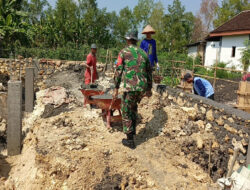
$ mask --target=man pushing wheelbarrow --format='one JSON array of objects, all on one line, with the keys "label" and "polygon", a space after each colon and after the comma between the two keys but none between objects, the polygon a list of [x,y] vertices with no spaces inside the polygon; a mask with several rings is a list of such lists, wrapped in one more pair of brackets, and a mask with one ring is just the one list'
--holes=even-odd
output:
[{"label": "man pushing wheelbarrow", "polygon": [[120,85],[122,80],[123,84],[124,82],[122,99],[121,106],[122,116],[123,130],[127,137],[127,138],[122,140],[122,144],[132,149],[135,149],[134,137],[136,134],[136,124],[138,104],[143,97],[146,96],[150,97],[152,95],[151,91],[152,85],[152,71],[149,60],[146,53],[141,49],[137,47],[138,35],[138,31],[132,31],[125,37],[127,41],[127,47],[122,50],[119,54],[114,77],[115,85],[115,89],[113,95],[113,101],[117,98]]}]

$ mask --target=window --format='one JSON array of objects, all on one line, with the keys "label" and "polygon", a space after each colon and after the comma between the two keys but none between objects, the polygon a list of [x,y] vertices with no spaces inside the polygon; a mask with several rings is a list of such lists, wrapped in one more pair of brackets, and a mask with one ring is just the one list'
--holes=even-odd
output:
[{"label": "window", "polygon": [[236,49],[236,47],[234,45],[232,48],[232,53],[231,57],[235,57]]}]

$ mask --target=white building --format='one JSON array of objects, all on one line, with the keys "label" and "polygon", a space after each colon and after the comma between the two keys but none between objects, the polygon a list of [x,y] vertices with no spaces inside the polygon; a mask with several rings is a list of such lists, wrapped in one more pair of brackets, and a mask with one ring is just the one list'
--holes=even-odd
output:
[{"label": "white building", "polygon": [[205,49],[206,45],[206,42],[204,41],[199,41],[199,42],[187,45],[188,49],[188,56],[195,58],[195,57],[200,56],[203,58],[204,58]]},{"label": "white building", "polygon": [[227,67],[234,67],[239,70],[243,70],[241,59],[242,55],[242,51],[246,48],[245,42],[250,39],[250,10],[242,12],[234,17],[230,20],[219,27],[212,31],[206,39],[206,43],[205,45],[204,52],[199,52],[198,47],[197,49],[199,43],[192,44],[188,45],[188,55],[194,57],[192,56],[203,55],[203,64],[206,66],[211,66],[218,62],[222,62],[227,63]]},{"label": "white building", "polygon": [[241,59],[242,55],[242,51],[246,48],[245,42],[250,39],[250,10],[247,11],[244,11],[234,17],[230,20],[211,32],[210,33],[206,40],[207,40],[205,52],[205,66],[211,66],[215,64],[217,59],[218,62],[223,62],[228,64],[227,67],[234,67],[239,70],[243,70]]}]

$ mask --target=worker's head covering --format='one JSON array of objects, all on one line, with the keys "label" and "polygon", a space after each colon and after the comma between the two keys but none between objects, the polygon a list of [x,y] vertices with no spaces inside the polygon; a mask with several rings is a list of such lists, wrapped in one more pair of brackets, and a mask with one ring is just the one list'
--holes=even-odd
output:
[{"label": "worker's head covering", "polygon": [[137,30],[133,30],[129,32],[128,32],[126,36],[125,35],[125,39],[130,40],[132,40],[130,39],[138,41],[138,31]]},{"label": "worker's head covering", "polygon": [[156,31],[151,27],[153,26],[147,25],[144,29],[142,33],[143,34],[152,33],[150,34],[155,34]]},{"label": "worker's head covering", "polygon": [[183,78],[184,81],[188,81],[188,79],[192,78],[192,75],[190,73],[186,73],[184,76],[184,80]]},{"label": "worker's head covering", "polygon": [[96,44],[92,44],[91,47],[91,49],[97,49],[97,48]]}]

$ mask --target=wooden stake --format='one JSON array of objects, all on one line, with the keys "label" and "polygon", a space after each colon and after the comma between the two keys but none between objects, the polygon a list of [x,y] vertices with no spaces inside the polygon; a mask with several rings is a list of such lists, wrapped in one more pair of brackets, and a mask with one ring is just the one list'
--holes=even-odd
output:
[{"label": "wooden stake", "polygon": [[107,70],[108,58],[109,50],[107,50],[106,57],[106,61],[105,66],[103,71],[104,75],[106,70]]},{"label": "wooden stake", "polygon": [[208,172],[209,176],[211,176],[211,152],[212,144],[210,139],[209,144],[209,159]]},{"label": "wooden stake", "polygon": [[213,87],[215,91],[216,79],[217,68],[218,62],[218,52],[217,50],[216,57],[216,65],[214,71],[214,78]]},{"label": "wooden stake", "polygon": [[193,63],[192,70],[194,76],[194,74],[195,62],[194,57],[193,59]]},{"label": "wooden stake", "polygon": [[233,155],[233,159],[231,165],[227,174],[226,178],[228,178],[232,175],[233,169],[234,166],[238,155],[239,149],[240,148],[235,148],[234,151]]}]

